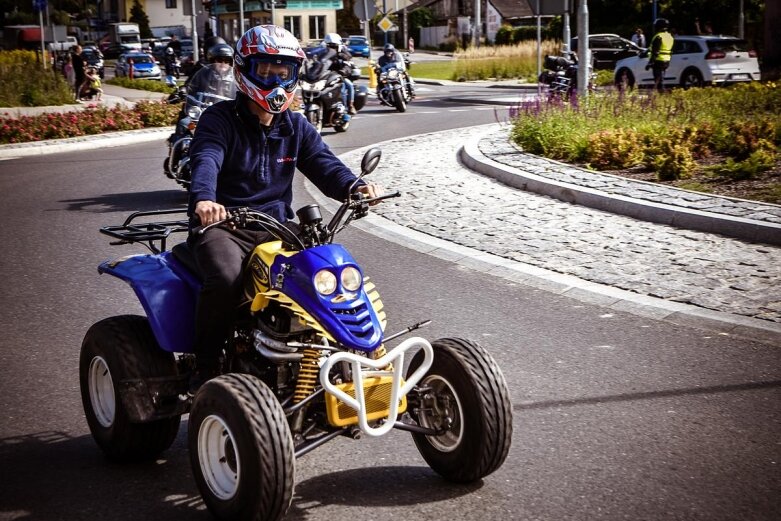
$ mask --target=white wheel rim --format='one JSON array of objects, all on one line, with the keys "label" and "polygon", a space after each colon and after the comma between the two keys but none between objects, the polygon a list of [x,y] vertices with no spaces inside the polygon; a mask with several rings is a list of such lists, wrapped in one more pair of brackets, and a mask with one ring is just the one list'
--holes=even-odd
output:
[{"label": "white wheel rim", "polygon": [[452,419],[452,424],[449,430],[440,436],[427,436],[428,440],[434,448],[442,452],[452,452],[459,446],[464,434],[464,423],[463,410],[458,395],[451,384],[441,376],[432,375],[425,378],[420,385],[430,386],[434,395],[441,397],[446,396],[450,398],[450,404],[443,403],[439,397],[431,411],[427,410],[421,411],[419,419],[423,427],[437,429],[445,427],[444,420],[446,416]]},{"label": "white wheel rim", "polygon": [[203,477],[213,494],[222,500],[227,500],[233,497],[238,489],[240,470],[239,454],[235,449],[235,440],[230,430],[221,418],[215,415],[209,415],[201,424],[198,434],[198,457]]},{"label": "white wheel rim", "polygon": [[96,418],[101,426],[105,428],[111,427],[115,419],[116,405],[113,382],[108,365],[104,358],[97,356],[91,360],[88,375],[89,396],[92,408]]}]

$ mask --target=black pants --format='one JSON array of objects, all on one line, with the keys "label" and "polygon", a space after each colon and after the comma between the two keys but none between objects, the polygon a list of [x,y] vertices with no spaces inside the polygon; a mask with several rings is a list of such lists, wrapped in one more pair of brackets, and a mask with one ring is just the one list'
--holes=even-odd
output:
[{"label": "black pants", "polygon": [[655,88],[660,93],[664,91],[663,84],[664,75],[669,65],[669,61],[653,61],[652,68]]},{"label": "black pants", "polygon": [[230,230],[223,227],[216,227],[199,236],[191,236],[188,242],[194,253],[203,279],[203,284],[197,306],[195,332],[195,348],[196,362],[199,369],[212,370],[216,369],[222,347],[230,332],[242,297],[242,275],[244,259],[257,245],[273,239],[268,232],[242,229]]}]

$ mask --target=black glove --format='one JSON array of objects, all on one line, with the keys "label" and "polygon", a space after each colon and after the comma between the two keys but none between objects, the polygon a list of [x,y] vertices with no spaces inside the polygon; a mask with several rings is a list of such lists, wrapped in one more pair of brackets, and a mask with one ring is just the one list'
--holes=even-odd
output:
[{"label": "black glove", "polygon": [[652,64],[649,62],[645,67],[645,69],[646,71],[652,68]]}]

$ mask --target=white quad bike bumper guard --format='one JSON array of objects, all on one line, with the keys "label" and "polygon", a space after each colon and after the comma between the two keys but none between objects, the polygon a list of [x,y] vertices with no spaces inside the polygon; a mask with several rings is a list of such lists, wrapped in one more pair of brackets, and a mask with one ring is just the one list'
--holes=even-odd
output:
[{"label": "white quad bike bumper guard", "polygon": [[[335,353],[326,358],[320,369],[320,381],[325,390],[356,411],[360,430],[369,436],[378,437],[384,435],[393,428],[398,413],[400,400],[422,379],[433,363],[434,353],[431,344],[423,338],[414,337],[406,340],[380,358],[375,360],[354,353],[344,352]],[[392,376],[392,386],[388,417],[376,427],[369,426],[363,380],[367,377],[387,377]],[[355,394],[353,398],[330,382],[329,375],[333,365],[339,362],[346,362],[351,364]],[[409,351],[421,349],[424,354],[423,364],[402,383],[405,356]],[[393,367],[390,371],[383,369],[389,366]]]}]

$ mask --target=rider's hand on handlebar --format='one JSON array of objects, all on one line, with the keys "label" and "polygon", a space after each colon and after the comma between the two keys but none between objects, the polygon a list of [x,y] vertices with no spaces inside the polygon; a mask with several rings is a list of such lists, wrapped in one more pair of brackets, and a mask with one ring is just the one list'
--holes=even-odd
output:
[{"label": "rider's hand on handlebar", "polygon": [[[383,186],[379,184],[370,183],[358,187],[355,191],[364,194],[368,198],[373,198],[382,196],[385,192]],[[374,201],[368,204],[375,205],[380,203],[382,201]]]},{"label": "rider's hand on handlebar", "polygon": [[227,212],[224,206],[215,202],[203,200],[196,203],[195,212],[198,216],[200,218],[201,226],[207,226],[216,222],[227,218]]}]

